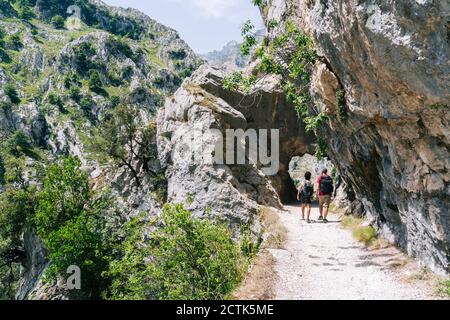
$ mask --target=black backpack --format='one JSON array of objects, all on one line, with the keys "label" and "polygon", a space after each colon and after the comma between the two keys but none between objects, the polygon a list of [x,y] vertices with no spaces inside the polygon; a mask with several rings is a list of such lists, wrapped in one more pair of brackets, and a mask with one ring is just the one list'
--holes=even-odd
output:
[{"label": "black backpack", "polygon": [[333,181],[331,177],[327,176],[328,177],[322,177],[320,186],[322,193],[326,195],[330,195],[333,193],[334,189],[333,185]]},{"label": "black backpack", "polygon": [[313,187],[310,181],[305,181],[302,191],[302,195],[306,197],[312,197],[313,195]]}]

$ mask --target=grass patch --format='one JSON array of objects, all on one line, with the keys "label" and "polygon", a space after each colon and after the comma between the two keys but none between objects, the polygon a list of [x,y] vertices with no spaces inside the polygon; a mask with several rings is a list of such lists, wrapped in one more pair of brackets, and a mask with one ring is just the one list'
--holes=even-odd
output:
[{"label": "grass patch", "polygon": [[332,203],[331,203],[329,207],[329,212],[333,213],[337,213],[338,211],[338,209],[336,205]]},{"label": "grass patch", "polygon": [[148,48],[149,47],[145,48],[145,50],[147,52],[147,56],[149,60],[152,64],[156,66],[164,69],[167,68],[167,65],[158,55],[159,48],[157,47],[152,47]]},{"label": "grass patch", "polygon": [[193,84],[189,82],[190,83],[188,83],[184,85],[184,89],[189,93],[197,98],[197,104],[206,108],[208,108],[215,112],[217,111],[217,105],[218,101],[216,97],[211,94],[207,92],[200,86],[196,84]]},{"label": "grass patch", "polygon": [[438,284],[437,293],[441,296],[446,297],[450,297],[450,279],[446,279],[448,280],[442,280],[438,282]]},{"label": "grass patch", "polygon": [[377,238],[377,231],[371,226],[364,226],[363,224],[364,220],[353,216],[347,216],[342,219],[342,224],[345,228],[350,230],[356,240],[363,243],[368,246],[372,245]]},{"label": "grass patch", "polygon": [[251,269],[240,286],[231,294],[230,299],[235,300],[269,300],[274,298],[274,294],[273,285],[276,277],[274,267],[276,263],[275,259],[269,251],[265,250],[252,261]]},{"label": "grass patch", "polygon": [[269,234],[263,246],[266,247],[278,249],[282,248],[287,238],[287,230],[284,226],[279,220],[277,214],[268,208],[263,208],[260,213],[260,217],[265,233]]},{"label": "grass patch", "polygon": [[268,249],[282,249],[287,238],[287,230],[281,222],[276,212],[269,208],[265,207],[260,210],[260,220],[266,237],[259,252],[251,261],[250,269],[241,285],[234,291],[230,298],[236,300],[266,300],[273,299],[274,293],[273,288],[275,280],[274,271],[274,267],[276,263],[275,259]]}]

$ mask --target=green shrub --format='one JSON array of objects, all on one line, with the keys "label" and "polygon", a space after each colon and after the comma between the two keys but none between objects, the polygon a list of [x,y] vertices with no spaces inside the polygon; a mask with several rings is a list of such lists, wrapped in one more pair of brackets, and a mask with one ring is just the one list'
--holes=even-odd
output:
[{"label": "green shrub", "polygon": [[52,17],[51,22],[52,25],[57,29],[63,29],[65,25],[65,18],[60,15],[55,15],[57,16]]},{"label": "green shrub", "polygon": [[80,100],[79,104],[81,108],[84,112],[90,112],[94,104],[94,103],[90,97],[84,97]]},{"label": "green shrub", "polygon": [[252,24],[250,20],[247,20],[243,25],[241,30],[241,34],[243,37],[243,42],[241,45],[241,53],[245,56],[250,54],[252,48],[257,44],[257,40],[255,36],[254,29],[255,28],[253,24]]},{"label": "green shrub", "polygon": [[11,135],[3,144],[4,151],[13,156],[17,158],[25,155],[32,158],[37,158],[36,152],[34,151],[34,147],[28,135],[27,135],[22,131],[18,130]]},{"label": "green shrub", "polygon": [[63,81],[64,83],[65,88],[68,89],[72,87],[73,86],[81,86],[81,84],[79,76],[74,72],[70,72],[66,74]]},{"label": "green shrub", "polygon": [[225,78],[223,82],[223,87],[226,89],[236,91],[240,91],[247,94],[249,93],[256,82],[256,77],[252,75],[247,77],[243,75],[243,73],[239,71],[235,71]]},{"label": "green shrub", "polygon": [[438,294],[439,294],[446,297],[450,297],[450,278],[449,280],[445,280],[439,281],[438,286]]},{"label": "green shrub", "polygon": [[241,250],[242,254],[249,259],[250,259],[254,258],[259,251],[262,240],[263,239],[258,239],[257,243],[255,241],[249,226],[247,225],[242,228],[241,233],[241,241],[240,239]]},{"label": "green shrub", "polygon": [[[8,188],[5,192],[0,195],[0,225],[2,226],[0,229],[0,242],[4,244],[7,243],[9,249],[14,248],[22,248],[22,241],[21,237],[23,230],[29,219],[33,217],[35,201],[36,199],[36,193],[34,188],[17,189],[13,188]],[[21,262],[19,261],[10,261],[13,262]]]},{"label": "green shrub", "polygon": [[110,84],[115,87],[118,87],[123,84],[123,82],[121,78],[119,76],[119,72],[116,70],[109,70],[108,73],[108,79]]},{"label": "green shrub", "polygon": [[98,93],[102,92],[103,88],[102,89],[103,85],[100,74],[97,70],[92,70],[89,72],[89,76],[88,85],[90,90],[94,92]]},{"label": "green shrub", "polygon": [[17,16],[17,12],[13,7],[10,2],[12,1],[8,0],[0,0],[0,11],[2,14],[4,16],[8,18],[15,17]]},{"label": "green shrub", "polygon": [[108,48],[112,51],[112,53],[116,55],[121,54],[134,61],[135,57],[135,56],[133,51],[128,43],[125,39],[118,37],[110,37],[110,38],[107,44]]},{"label": "green shrub", "polygon": [[0,27],[0,47],[2,42],[6,36],[6,33],[2,27]]},{"label": "green shrub", "polygon": [[21,99],[20,99],[16,88],[14,84],[10,83],[6,83],[8,84],[5,84],[4,89],[5,94],[8,96],[13,104],[17,104],[21,102]]},{"label": "green shrub", "polygon": [[56,106],[60,109],[61,109],[64,107],[64,103],[62,99],[58,94],[54,93],[50,93],[48,96],[48,102],[53,105]]},{"label": "green shrub", "polygon": [[[255,49],[255,54],[260,60],[259,71],[263,73],[269,73],[281,75],[286,79],[282,84],[288,101],[292,102],[295,109],[300,119],[305,123],[306,132],[313,132],[318,135],[328,119],[324,113],[318,113],[309,91],[312,69],[317,59],[317,55],[313,40],[305,34],[299,30],[293,22],[287,21],[285,24],[284,32],[271,39],[265,38],[261,46]],[[257,43],[253,32],[254,26],[247,20],[242,29],[242,34],[244,41],[241,50],[244,55],[250,53],[252,49]],[[324,156],[326,149],[321,141],[318,141],[316,153],[320,156]],[[278,63],[277,58],[281,56],[288,62],[287,66]],[[256,5],[261,5],[263,1],[257,1]]]},{"label": "green shrub", "polygon": [[16,263],[17,264],[11,264],[10,266],[6,265],[0,265],[0,300],[14,300],[16,291],[19,287],[20,269],[20,264]]},{"label": "green shrub", "polygon": [[8,64],[12,62],[12,60],[9,54],[2,48],[1,49],[2,44],[0,40],[0,63],[8,63]]},{"label": "green shrub", "polygon": [[190,66],[184,68],[178,73],[178,77],[181,79],[184,79],[190,77],[196,69],[198,67],[194,65],[190,65]]},{"label": "green shrub", "polygon": [[348,216],[343,218],[342,223],[343,226],[351,231],[356,240],[365,244],[366,245],[371,245],[377,238],[377,231],[371,226],[363,226],[363,219],[352,216]]},{"label": "green shrub", "polygon": [[121,99],[120,97],[116,96],[111,96],[110,99],[111,107],[114,108],[115,108],[120,105]]},{"label": "green shrub", "polygon": [[187,54],[185,50],[184,49],[181,49],[177,50],[172,50],[168,52],[169,58],[173,60],[184,60],[187,56]]},{"label": "green shrub", "polygon": [[114,299],[187,299],[191,300],[196,299],[206,300],[213,299],[223,299],[235,288],[241,279],[244,271],[245,261],[240,251],[238,244],[234,243],[226,226],[218,222],[207,219],[201,220],[195,218],[180,205],[165,205],[162,216],[162,225],[153,232],[148,243],[144,243],[141,230],[143,222],[138,220],[132,221],[129,226],[131,230],[129,236],[123,245],[124,255],[121,260],[113,262],[108,273],[114,280],[108,297]]},{"label": "green shrub", "polygon": [[366,245],[371,245],[373,241],[377,239],[377,233],[375,229],[371,226],[367,226],[365,227],[361,227],[354,230],[353,231],[353,235],[358,241],[362,242]]},{"label": "green shrub", "polygon": [[88,180],[86,174],[79,169],[80,165],[80,161],[73,158],[66,158],[61,165],[56,164],[47,168],[46,177],[44,181],[44,189],[41,195],[35,219],[36,226],[39,233],[43,238],[47,238],[49,234],[60,228],[67,221],[79,215],[83,210],[90,197]]},{"label": "green shrub", "polygon": [[80,88],[76,86],[71,86],[69,90],[69,95],[73,100],[78,101],[80,100],[81,96],[81,92]]},{"label": "green shrub", "polygon": [[22,47],[22,41],[19,35],[17,34],[13,34],[8,36],[7,36],[5,40],[5,45],[8,49],[17,51],[21,49]]},{"label": "green shrub", "polygon": [[18,13],[18,18],[22,19],[23,20],[28,21],[35,17],[35,15],[32,8],[30,7],[31,3],[24,3],[24,1],[21,1],[17,11]]},{"label": "green shrub", "polygon": [[26,177],[33,175],[32,168],[25,159],[25,156],[33,156],[38,159],[34,147],[28,137],[22,131],[17,131],[9,137],[0,145],[0,182],[3,188],[2,193],[0,193],[0,299],[14,299],[14,295],[18,287],[20,275],[20,265],[25,256],[23,245],[23,232],[28,225],[34,214],[34,208],[36,201],[36,187],[28,183]]},{"label": "green shrub", "polygon": [[90,71],[88,70],[94,69],[98,66],[92,61],[91,57],[95,55],[96,51],[93,45],[89,42],[84,42],[79,45],[73,49],[74,51],[75,63],[77,72],[84,75]]}]

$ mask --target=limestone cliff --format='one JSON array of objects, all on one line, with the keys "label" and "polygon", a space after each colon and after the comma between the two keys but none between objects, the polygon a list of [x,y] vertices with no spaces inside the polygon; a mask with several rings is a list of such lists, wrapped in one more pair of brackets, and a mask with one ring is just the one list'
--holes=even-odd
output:
[{"label": "limestone cliff", "polygon": [[[326,125],[326,135],[328,154],[346,182],[352,186],[358,199],[362,201],[367,214],[374,222],[382,234],[427,265],[439,271],[450,271],[450,172],[449,136],[450,132],[450,80],[448,24],[450,9],[446,1],[299,1],[287,1],[271,0],[263,3],[261,10],[267,23],[273,19],[286,22],[291,21],[314,38],[321,62],[316,64],[311,87],[316,105],[330,117]],[[344,103],[337,103],[336,90],[344,90]],[[273,37],[280,31],[281,24],[271,31]],[[343,111],[348,115],[343,119],[337,115]]]}]

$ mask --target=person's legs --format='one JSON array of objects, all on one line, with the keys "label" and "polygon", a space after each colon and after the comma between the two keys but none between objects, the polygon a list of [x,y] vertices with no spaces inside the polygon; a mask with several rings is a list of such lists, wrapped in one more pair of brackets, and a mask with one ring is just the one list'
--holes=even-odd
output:
[{"label": "person's legs", "polygon": [[331,196],[325,196],[324,204],[325,208],[323,209],[323,213],[324,215],[323,216],[324,220],[327,220],[327,216],[328,216],[329,209],[331,202]]},{"label": "person's legs", "polygon": [[302,199],[301,210],[302,216],[302,220],[304,220],[305,216],[305,204]]},{"label": "person's legs", "polygon": [[307,206],[307,221],[310,221],[311,208],[312,206],[313,205],[309,204]]},{"label": "person's legs", "polygon": [[320,215],[319,219],[323,217],[323,200],[324,200],[323,196],[319,196],[319,211]]},{"label": "person's legs", "polygon": [[324,220],[326,220],[328,215],[329,206],[327,204],[323,210],[323,216]]}]

